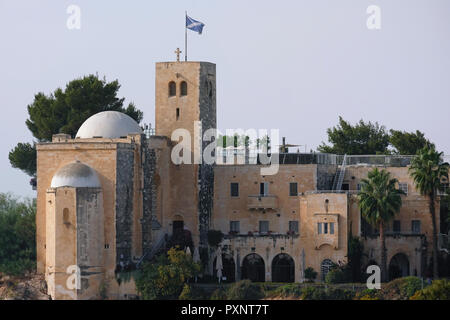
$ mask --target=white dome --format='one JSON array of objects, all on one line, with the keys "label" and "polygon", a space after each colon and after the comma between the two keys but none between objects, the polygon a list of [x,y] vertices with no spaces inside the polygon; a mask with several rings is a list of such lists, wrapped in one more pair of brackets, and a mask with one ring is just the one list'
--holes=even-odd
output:
[{"label": "white dome", "polygon": [[60,169],[53,177],[51,183],[51,188],[66,187],[73,187],[80,188],[84,187],[95,188],[100,188],[101,186],[98,176],[94,169],[78,161],[69,164]]},{"label": "white dome", "polygon": [[106,112],[101,112],[94,115],[89,118],[82,124],[77,133],[76,138],[86,139],[89,138],[98,138],[98,137],[114,139],[127,136],[129,134],[137,133],[142,134],[142,131],[137,122],[127,115],[116,111],[104,111]]}]

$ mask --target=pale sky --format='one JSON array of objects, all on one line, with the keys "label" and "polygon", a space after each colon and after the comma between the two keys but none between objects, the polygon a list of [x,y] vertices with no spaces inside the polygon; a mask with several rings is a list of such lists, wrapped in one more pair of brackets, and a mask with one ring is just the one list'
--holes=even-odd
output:
[{"label": "pale sky", "polygon": [[[446,0],[225,0],[119,1],[57,0],[0,0],[0,183],[0,192],[10,192],[22,196],[35,196],[24,173],[9,166],[8,153],[19,142],[32,142],[32,137],[24,123],[28,116],[26,108],[37,92],[50,93],[75,78],[95,72],[110,81],[118,79],[122,86],[119,94],[145,112],[145,123],[154,123],[154,62],[175,60],[174,50],[178,47],[184,50],[184,12],[206,24],[203,35],[189,33],[189,59],[217,63],[217,115],[219,128],[267,129],[278,128],[281,136],[286,136],[288,143],[307,145],[308,150],[316,148],[326,138],[326,128],[336,125],[339,114],[353,123],[362,118],[400,130],[420,130],[444,152],[450,154],[449,124],[450,116],[450,1]],[[69,30],[65,24],[69,16],[65,11],[73,3],[81,8],[81,30]],[[381,8],[381,30],[369,30],[365,24],[368,17],[366,10],[370,4]]]}]

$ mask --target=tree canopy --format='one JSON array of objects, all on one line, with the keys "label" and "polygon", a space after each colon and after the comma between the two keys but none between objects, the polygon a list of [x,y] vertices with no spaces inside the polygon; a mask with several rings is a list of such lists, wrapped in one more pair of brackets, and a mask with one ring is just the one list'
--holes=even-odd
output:
[{"label": "tree canopy", "polygon": [[434,145],[425,137],[424,133],[417,130],[416,132],[410,132],[394,130],[387,131],[384,126],[380,126],[377,122],[373,123],[360,120],[357,124],[353,125],[339,116],[339,122],[337,126],[327,129],[327,133],[329,145],[323,143],[316,149],[320,152],[338,154],[361,155],[391,154],[404,155],[416,155],[418,151],[426,146]]},{"label": "tree canopy", "polygon": [[[118,98],[117,96],[120,85],[118,81],[107,82],[105,79],[99,79],[97,75],[89,75],[81,78],[70,81],[66,86],[64,90],[59,88],[49,95],[40,92],[35,95],[34,100],[28,107],[28,111],[29,117],[26,121],[26,125],[37,142],[51,141],[52,135],[59,133],[65,133],[74,136],[83,122],[93,115],[103,111],[118,111],[127,114],[139,123],[143,120],[143,112],[137,109],[133,103],[129,103],[127,107],[123,107],[125,98]],[[9,154],[9,159],[12,166],[21,170],[31,176],[35,175],[36,171],[36,148],[34,143],[19,143]]]},{"label": "tree canopy", "polygon": [[21,201],[8,194],[0,193],[0,272],[13,275],[18,275],[34,268],[36,256],[36,230],[35,223],[36,201],[27,200]]},{"label": "tree canopy", "polygon": [[176,248],[171,248],[166,255],[159,256],[156,262],[147,263],[144,267],[139,278],[137,279],[136,284],[138,290],[144,300],[177,299],[182,291],[185,283],[191,278],[197,275],[201,271],[201,266],[193,261],[192,257],[183,251]]},{"label": "tree canopy", "polygon": [[415,132],[410,132],[412,133],[407,132],[394,130],[390,130],[390,134],[389,141],[393,148],[394,148],[393,152],[396,154],[405,155],[416,155],[418,151],[424,148],[424,147],[434,145],[427,139],[426,139],[424,134],[418,130]]},{"label": "tree canopy", "polygon": [[359,155],[384,154],[388,153],[389,139],[389,135],[386,131],[385,127],[381,126],[377,123],[374,124],[370,122],[366,123],[361,119],[354,127],[340,116],[338,125],[327,130],[328,140],[332,145],[327,145],[324,143],[318,147],[318,151],[326,153]]}]

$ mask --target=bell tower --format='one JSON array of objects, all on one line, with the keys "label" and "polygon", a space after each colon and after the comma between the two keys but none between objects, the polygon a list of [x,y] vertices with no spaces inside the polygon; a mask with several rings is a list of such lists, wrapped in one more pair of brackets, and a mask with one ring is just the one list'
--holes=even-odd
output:
[{"label": "bell tower", "polygon": [[195,121],[201,121],[203,132],[210,128],[216,128],[216,68],[215,64],[204,62],[177,62],[164,62],[156,64],[156,112],[155,116],[156,128],[156,135],[171,137],[173,131],[180,128],[187,129],[191,134],[191,138],[194,139],[194,125]]},{"label": "bell tower", "polygon": [[[179,62],[179,56],[181,52],[177,50],[177,61],[156,63],[155,98],[155,120],[156,136],[164,136],[171,139],[173,132],[178,129],[186,129],[191,135],[191,151],[194,151],[194,139],[202,139],[195,132],[199,133],[195,122],[201,122],[202,133],[211,128],[216,129],[216,65],[208,62]],[[207,246],[207,233],[209,229],[212,206],[214,178],[213,164],[184,164],[176,165],[170,162],[170,181],[164,194],[170,194],[171,203],[169,212],[166,205],[164,222],[168,224],[168,229],[175,233],[175,226],[182,222],[185,229],[191,231],[194,246]],[[204,149],[210,142],[204,142],[200,144],[202,154]],[[190,158],[194,163],[194,156]],[[167,165],[161,162],[160,166]],[[175,142],[179,142],[177,137]]]}]

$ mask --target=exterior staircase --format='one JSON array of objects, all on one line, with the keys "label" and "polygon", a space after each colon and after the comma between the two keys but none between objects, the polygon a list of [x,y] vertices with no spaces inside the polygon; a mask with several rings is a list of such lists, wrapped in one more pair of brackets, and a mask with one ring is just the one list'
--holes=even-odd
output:
[{"label": "exterior staircase", "polygon": [[344,155],[343,161],[341,166],[337,171],[334,179],[332,191],[341,191],[342,189],[342,185],[344,180],[345,174],[346,169],[347,155]]},{"label": "exterior staircase", "polygon": [[150,261],[159,253],[164,250],[165,250],[167,239],[167,233],[163,231],[163,232],[160,233],[158,238],[154,245],[148,250],[144,253],[142,257],[137,261],[136,267],[139,268],[141,267],[143,262],[146,261]]}]

